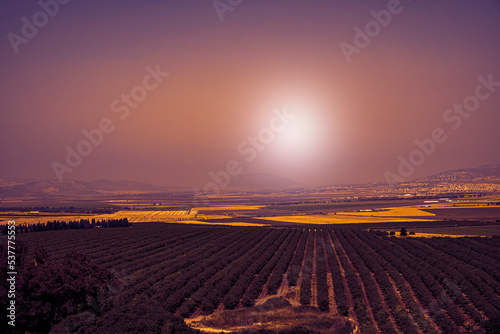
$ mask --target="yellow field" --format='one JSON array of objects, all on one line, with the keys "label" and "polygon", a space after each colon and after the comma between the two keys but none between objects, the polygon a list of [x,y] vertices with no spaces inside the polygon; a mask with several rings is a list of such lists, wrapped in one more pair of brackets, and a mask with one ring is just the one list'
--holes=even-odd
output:
[{"label": "yellow field", "polygon": [[192,224],[211,225],[217,225],[236,226],[261,226],[259,227],[266,226],[271,226],[267,224],[255,224],[239,222],[212,223],[204,222],[193,220],[187,220],[185,221],[168,221],[168,223]]},{"label": "yellow field", "polygon": [[338,214],[347,215],[363,216],[382,217],[402,217],[425,216],[435,216],[435,214],[423,211],[414,207],[398,207],[382,211],[354,212],[343,212]]},{"label": "yellow field", "polygon": [[99,215],[95,216],[95,219],[118,219],[127,218],[131,222],[154,222],[172,220],[191,219],[194,215],[187,211],[119,211],[112,215]]},{"label": "yellow field", "polygon": [[[0,223],[1,224],[6,224],[10,220],[15,220],[17,224],[25,224],[45,223],[48,221],[60,220],[58,221],[71,221],[83,219],[109,220],[110,219],[120,219],[127,218],[131,222],[157,222],[177,220],[185,220],[192,219],[196,212],[190,211],[145,211],[132,210],[128,211],[119,211],[113,214],[87,215],[75,215],[57,216],[43,215],[19,217],[2,217]],[[228,218],[225,216],[221,216],[221,218]]]},{"label": "yellow field", "polygon": [[[203,220],[210,219],[223,219],[229,217],[226,215],[213,215],[197,214],[197,210],[194,209],[190,211],[143,211],[135,210],[119,211],[113,214],[90,215],[54,216],[45,215],[18,217],[11,217],[7,216],[0,218],[0,224],[6,224],[10,220],[14,220],[18,224],[33,224],[40,223],[44,224],[49,221],[59,220],[60,221],[72,221],[84,219],[106,220],[127,218],[131,223],[148,222],[168,222],[192,224],[204,224],[211,225],[215,224],[219,225],[240,226],[269,226],[266,224],[252,224],[239,222],[223,223],[213,223],[203,222]],[[200,220],[192,220],[195,218]]]},{"label": "yellow field", "polygon": [[267,217],[257,218],[282,222],[289,222],[309,224],[342,224],[369,223],[392,222],[407,221],[409,222],[414,221],[421,221],[421,219],[408,218],[386,217],[382,216],[378,217],[349,215],[339,214],[329,214],[325,215],[308,215],[286,216]]},{"label": "yellow field", "polygon": [[[84,216],[41,216],[19,217],[15,216],[9,217],[2,217],[0,220],[0,225],[6,224],[10,220],[14,220],[17,225],[24,224],[33,224],[40,223],[44,224],[49,221],[55,221],[53,220],[62,221],[73,221],[83,219],[91,219],[97,216],[86,215]],[[106,215],[110,217],[104,219],[110,219],[112,215]],[[103,218],[98,218],[101,219]]]},{"label": "yellow field", "polygon": [[256,210],[261,208],[264,206],[252,205],[235,205],[233,206],[223,206],[203,207],[193,208],[193,210],[198,210],[198,211],[202,210],[207,211],[233,211],[252,210]]},{"label": "yellow field", "polygon": [[432,209],[451,208],[499,208],[500,206],[496,205],[490,205],[467,203],[459,203],[453,202],[455,203],[432,203],[419,206],[415,206],[423,209]]}]

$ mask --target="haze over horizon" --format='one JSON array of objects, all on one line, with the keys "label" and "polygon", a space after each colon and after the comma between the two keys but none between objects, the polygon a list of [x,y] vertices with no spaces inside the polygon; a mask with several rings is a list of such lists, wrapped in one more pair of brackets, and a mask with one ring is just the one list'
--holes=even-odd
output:
[{"label": "haze over horizon", "polygon": [[[23,35],[24,16],[30,23],[42,7],[36,2],[4,2],[0,4],[1,29],[4,36],[0,49],[1,65],[0,177],[55,178],[54,161],[72,170],[62,174],[63,179],[96,180],[130,180],[168,186],[197,186],[211,181],[210,173],[229,169],[239,174],[262,173],[277,175],[307,185],[382,182],[387,171],[398,174],[399,156],[409,160],[421,141],[424,154],[412,156],[422,161],[406,178],[413,179],[449,170],[499,163],[500,125],[500,1],[399,1],[348,1],[286,2],[244,1],[221,14],[211,2],[185,1],[70,1],[65,5],[63,0],[45,23],[17,46],[12,40]],[[356,26],[363,31],[369,22],[377,22],[373,12],[382,20],[389,7],[396,11],[366,45],[347,56],[342,50],[342,42],[355,47]],[[90,151],[71,166],[66,163],[67,147],[73,150],[84,140],[96,142],[89,147],[81,144],[80,149]],[[471,110],[453,111],[455,105],[466,103]]]}]

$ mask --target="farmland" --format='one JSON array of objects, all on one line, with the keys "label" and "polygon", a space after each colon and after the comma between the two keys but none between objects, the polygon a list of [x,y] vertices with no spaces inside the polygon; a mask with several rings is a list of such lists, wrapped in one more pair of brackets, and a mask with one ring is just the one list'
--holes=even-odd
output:
[{"label": "farmland", "polygon": [[[499,247],[498,196],[456,198],[382,197],[361,198],[322,192],[312,192],[307,196],[277,192],[251,195],[242,193],[214,195],[205,204],[196,203],[186,194],[153,194],[137,199],[106,196],[97,200],[75,199],[47,204],[21,201],[8,201],[1,206],[0,225],[14,219],[19,229],[16,236],[20,247],[19,289],[17,333],[46,332],[106,333],[111,332],[242,332],[295,333],[303,330],[313,333],[493,333],[490,328],[498,321],[500,284]],[[132,223],[108,230],[101,222],[110,220],[125,221]],[[54,221],[69,222],[66,230],[57,230]],[[74,230],[82,221],[94,228]],[[6,236],[0,236],[0,247],[6,244]],[[409,232],[406,237],[399,233],[403,227]],[[47,300],[60,300],[55,305]]]},{"label": "farmland", "polygon": [[[184,224],[147,223],[126,228],[37,232],[17,235],[30,250],[28,258],[32,257],[37,246],[44,246],[52,264],[62,263],[67,252],[74,251],[84,254],[96,265],[110,272],[120,287],[113,289],[105,301],[111,308],[97,317],[87,317],[83,323],[63,321],[57,325],[59,329],[77,326],[78,331],[91,333],[106,323],[112,323],[113,313],[139,308],[145,303],[152,309],[184,318],[192,328],[230,331],[267,329],[275,331],[305,326],[318,331],[357,331],[361,333],[484,333],[491,319],[498,318],[500,310],[500,238],[393,238],[378,232],[364,230],[355,226],[338,228],[333,225],[298,225],[276,228],[271,227],[219,226]],[[113,324],[118,332],[123,323]]]}]

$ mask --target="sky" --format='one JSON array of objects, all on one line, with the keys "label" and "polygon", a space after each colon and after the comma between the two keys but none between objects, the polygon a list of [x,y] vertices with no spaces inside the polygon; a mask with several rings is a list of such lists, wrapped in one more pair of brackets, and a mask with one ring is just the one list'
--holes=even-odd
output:
[{"label": "sky", "polygon": [[499,153],[500,141],[500,1],[445,0],[337,1],[277,1],[249,0],[203,1],[61,0],[21,1],[7,0],[0,3],[0,149],[0,177],[94,180],[131,180],[162,185],[198,186],[227,175],[262,173],[277,175],[307,185],[385,182],[392,178],[409,180],[447,170],[500,163]]}]

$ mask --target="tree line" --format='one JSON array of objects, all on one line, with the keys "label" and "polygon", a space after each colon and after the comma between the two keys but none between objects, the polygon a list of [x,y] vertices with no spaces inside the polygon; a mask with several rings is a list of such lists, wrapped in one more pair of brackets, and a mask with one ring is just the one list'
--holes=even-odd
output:
[{"label": "tree line", "polygon": [[[102,228],[125,227],[131,226],[127,218],[120,219],[100,220],[90,219],[92,220],[85,219],[70,221],[60,221],[56,220],[43,223],[40,222],[31,224],[27,223],[16,225],[16,233],[22,233],[46,231],[66,230],[83,229]],[[7,224],[0,226],[1,234],[7,234],[8,228]]]}]

